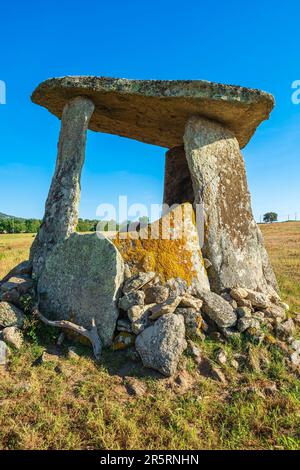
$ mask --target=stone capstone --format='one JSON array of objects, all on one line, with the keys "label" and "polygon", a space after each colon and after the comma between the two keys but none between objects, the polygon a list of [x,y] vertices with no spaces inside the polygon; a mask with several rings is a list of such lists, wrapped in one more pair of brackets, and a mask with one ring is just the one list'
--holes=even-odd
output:
[{"label": "stone capstone", "polygon": [[64,319],[72,321],[87,328],[91,328],[92,319],[95,319],[100,338],[105,346],[110,345],[112,340],[118,316],[117,302],[124,275],[124,263],[116,247],[106,238],[99,239],[96,234],[81,234],[74,233],[66,240],[55,246],[47,258],[44,269],[39,279],[37,288],[40,299],[40,309],[48,317],[56,319]]},{"label": "stone capstone", "polygon": [[268,117],[274,105],[274,100],[273,96],[263,91],[199,80],[132,80],[106,77],[84,76],[69,76],[49,79],[39,85],[32,95],[32,102],[45,107],[60,119],[65,105],[70,99],[80,96],[84,96],[92,100],[95,105],[95,110],[89,125],[90,130],[115,134],[147,143],[169,148],[181,146],[186,122],[191,116],[198,115],[220,122],[236,135],[240,147],[244,147],[250,139],[259,124]]},{"label": "stone capstone", "polygon": [[145,329],[142,333],[137,336],[135,345],[137,350],[141,357],[144,366],[150,368],[157,370],[167,376],[173,375],[176,371],[179,359],[183,351],[186,349],[187,345],[185,338],[185,329],[183,316],[179,315],[170,314],[161,316],[152,326]]}]

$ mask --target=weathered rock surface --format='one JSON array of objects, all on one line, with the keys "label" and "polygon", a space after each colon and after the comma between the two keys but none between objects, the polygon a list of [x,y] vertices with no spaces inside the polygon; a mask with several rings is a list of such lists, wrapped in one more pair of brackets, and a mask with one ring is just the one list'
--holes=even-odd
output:
[{"label": "weathered rock surface", "polygon": [[[193,208],[191,204],[186,203],[179,206],[175,209],[165,214],[162,218],[137,232],[131,232],[123,234],[119,234],[113,242],[118,248],[126,263],[128,263],[133,272],[155,272],[163,283],[172,278],[179,278],[187,283],[187,287],[195,287],[195,289],[209,289],[209,283],[207,274],[204,265],[199,243],[198,233]],[[123,291],[128,292],[132,287],[127,287],[131,280],[127,280],[125,284]],[[121,238],[124,234],[127,238]]]},{"label": "weathered rock surface", "polygon": [[58,319],[70,320],[87,328],[91,328],[92,319],[95,319],[99,335],[104,345],[108,345],[111,343],[118,316],[117,302],[121,285],[123,281],[124,265],[122,258],[113,244],[107,238],[100,239],[94,234],[87,234],[81,235],[74,233],[67,239],[53,248],[46,261],[45,267],[38,281],[38,292],[40,296],[40,308],[45,315]]},{"label": "weathered rock surface", "polygon": [[238,287],[234,287],[234,288],[230,290],[230,295],[233,299],[237,301],[241,300],[246,299],[248,295],[248,291],[245,289]]},{"label": "weathered rock surface", "polygon": [[180,297],[170,295],[170,297],[164,302],[160,304],[157,304],[150,309],[151,313],[150,318],[151,320],[155,320],[161,316],[167,314],[172,314],[180,303],[181,299]]},{"label": "weathered rock surface", "polygon": [[3,365],[5,365],[7,363],[8,349],[8,348],[5,342],[1,340],[0,341],[0,366]]},{"label": "weathered rock surface", "polygon": [[188,308],[192,308],[199,311],[201,309],[203,302],[202,300],[195,297],[189,294],[184,294],[181,298],[179,305],[179,307]]},{"label": "weathered rock surface", "polygon": [[237,320],[237,316],[231,305],[227,302],[220,296],[215,293],[209,291],[205,291],[201,293],[201,298],[203,302],[202,310],[207,314],[209,318],[215,322],[219,327],[223,328],[227,328],[233,326]]},{"label": "weathered rock surface", "polygon": [[65,102],[62,112],[62,122],[58,147],[58,154],[55,171],[47,198],[44,217],[38,233],[31,248],[30,257],[33,263],[33,273],[39,275],[43,268],[48,255],[56,244],[62,241],[75,231],[78,221],[78,216],[80,193],[80,183],[82,167],[84,162],[85,156],[86,134],[89,121],[94,109],[94,104],[90,99],[81,96]]},{"label": "weathered rock surface", "polygon": [[3,330],[2,333],[4,341],[10,346],[11,346],[17,349],[20,349],[23,343],[23,335],[21,331],[21,330],[14,326],[10,327],[8,327]]},{"label": "weathered rock surface", "polygon": [[133,313],[134,307],[128,311],[128,315],[132,322],[131,326],[132,330],[136,335],[140,333],[146,328],[151,325],[150,316],[151,309],[156,304],[150,304],[145,306],[138,312],[136,309]]},{"label": "weathered rock surface", "polygon": [[247,300],[249,300],[254,307],[259,308],[267,308],[270,304],[268,297],[268,296],[260,292],[253,291],[248,289],[247,292]]},{"label": "weathered rock surface", "polygon": [[188,164],[186,159],[184,147],[180,146],[169,150],[166,154],[164,180],[164,188],[163,203],[166,204],[170,207],[174,204],[181,204],[187,202],[194,204],[194,194],[192,182]]},{"label": "weathered rock surface", "polygon": [[223,123],[230,130],[235,133],[241,147],[245,146],[255,131],[256,127],[267,118],[274,105],[274,98],[269,94],[258,90],[197,80],[176,80],[172,81],[150,80],[133,80],[102,77],[80,76],[70,76],[50,79],[39,85],[32,95],[32,101],[46,108],[60,119],[66,102],[72,97],[81,96],[89,97],[95,104],[95,111],[89,124],[89,128],[96,131],[114,134],[169,148],[182,145],[182,138],[186,122],[192,115],[200,115]]},{"label": "weathered rock surface", "polygon": [[205,216],[205,229],[206,235],[204,240],[203,255],[211,261],[212,265],[209,269],[209,277],[212,290],[220,293],[225,289],[237,286],[255,289],[261,288],[267,292],[269,284],[276,288],[276,280],[263,246],[262,237],[253,217],[247,181],[244,161],[240,151],[238,142],[234,134],[225,126],[201,117],[192,117],[187,124],[184,137],[186,155],[193,183],[196,203],[202,204]]},{"label": "weathered rock surface", "polygon": [[24,323],[25,317],[22,311],[13,305],[7,302],[0,302],[0,327],[4,328],[14,326],[18,326],[16,327],[22,328],[22,327]]},{"label": "weathered rock surface", "polygon": [[165,286],[159,285],[155,286],[152,286],[146,289],[145,290],[145,302],[146,304],[155,303],[161,303],[167,300],[169,296],[169,288]]},{"label": "weathered rock surface", "polygon": [[185,338],[185,331],[184,320],[181,315],[163,315],[151,326],[145,329],[136,339],[136,348],[142,359],[144,366],[157,370],[167,376],[173,375],[176,371],[179,359],[183,351],[186,349],[187,345]]},{"label": "weathered rock surface", "polygon": [[184,319],[186,332],[186,336],[190,338],[195,337],[201,337],[201,333],[202,317],[200,313],[195,309],[190,307],[185,307],[187,308],[176,308],[175,313],[176,314],[182,315]]},{"label": "weathered rock surface", "polygon": [[123,287],[123,291],[125,294],[136,291],[140,289],[150,282],[155,276],[155,272],[139,272],[130,278],[126,280]]},{"label": "weathered rock surface", "polygon": [[137,290],[139,291],[132,291],[126,294],[122,297],[119,299],[119,303],[118,304],[119,308],[125,311],[126,311],[132,307],[138,305],[143,306],[144,304],[145,298],[145,294],[143,291]]}]

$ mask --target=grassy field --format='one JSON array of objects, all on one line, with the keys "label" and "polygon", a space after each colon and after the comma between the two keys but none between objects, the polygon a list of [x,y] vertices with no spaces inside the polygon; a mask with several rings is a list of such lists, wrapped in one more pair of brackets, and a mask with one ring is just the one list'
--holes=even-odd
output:
[{"label": "grassy field", "polygon": [[[43,350],[50,348],[58,334],[56,330],[48,329],[32,321],[28,321],[26,342],[21,351],[13,353],[8,369],[0,368],[0,448],[7,449],[284,449],[300,449],[300,379],[286,366],[282,353],[275,346],[265,344],[258,346],[240,340],[221,346],[227,351],[229,359],[223,369],[228,383],[224,385],[199,375],[196,366],[190,358],[184,357],[180,366],[188,372],[182,372],[173,379],[156,379],[141,369],[139,365],[121,353],[106,351],[100,364],[95,364],[91,358],[89,348],[82,346],[78,347],[80,358],[70,360],[66,354],[40,365],[35,362]],[[283,223],[262,227],[266,242],[281,288],[283,298],[295,309],[300,310],[300,223]],[[0,235],[0,278],[19,261],[26,258],[33,235]],[[211,340],[199,343],[204,355],[216,362],[220,344]],[[128,394],[127,386],[132,376],[144,391],[139,397]],[[240,359],[240,370],[236,371],[229,360],[234,357]]]}]

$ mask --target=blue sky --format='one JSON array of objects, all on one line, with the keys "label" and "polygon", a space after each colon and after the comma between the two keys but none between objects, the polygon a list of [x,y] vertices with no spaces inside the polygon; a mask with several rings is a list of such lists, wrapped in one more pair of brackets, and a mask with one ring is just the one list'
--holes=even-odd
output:
[{"label": "blue sky", "polygon": [[[280,219],[293,218],[297,211],[300,220],[300,162],[299,158],[300,138],[300,105],[291,104],[292,82],[300,79],[299,1],[225,1],[206,2],[197,0],[147,1],[64,1],[22,1],[1,2],[0,48],[0,80],[5,81],[7,89],[7,104],[0,107],[0,212],[26,217],[42,217],[46,198],[54,167],[59,129],[59,120],[44,109],[30,102],[30,94],[41,81],[51,77],[67,75],[94,75],[146,79],[202,79],[263,89],[275,95],[276,105],[269,121],[262,124],[244,151],[255,217],[258,221],[261,213],[272,210],[279,213]],[[165,149],[114,136],[89,132],[86,159],[82,179],[82,193],[80,216],[94,219],[98,204],[105,202],[116,203],[119,194],[128,194],[129,203],[161,203],[162,196]]]}]

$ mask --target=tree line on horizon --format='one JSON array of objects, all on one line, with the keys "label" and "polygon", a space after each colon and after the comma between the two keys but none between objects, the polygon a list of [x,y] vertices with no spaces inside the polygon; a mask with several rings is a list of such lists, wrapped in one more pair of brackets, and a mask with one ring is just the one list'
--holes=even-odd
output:
[{"label": "tree line on horizon", "polygon": [[[6,233],[10,234],[15,233],[37,233],[42,221],[39,219],[27,219],[11,217],[0,217],[0,234],[4,234]],[[95,220],[85,219],[79,218],[77,228],[76,230],[79,232],[91,232],[96,231],[99,220]],[[116,223],[113,219],[109,221],[101,221],[100,224],[99,229],[103,231],[107,231],[111,230],[111,227],[115,227],[115,230],[121,230],[127,227],[132,223],[129,220],[125,221],[120,224]],[[146,217],[139,217],[139,223],[144,224],[148,223],[149,219]]]}]

